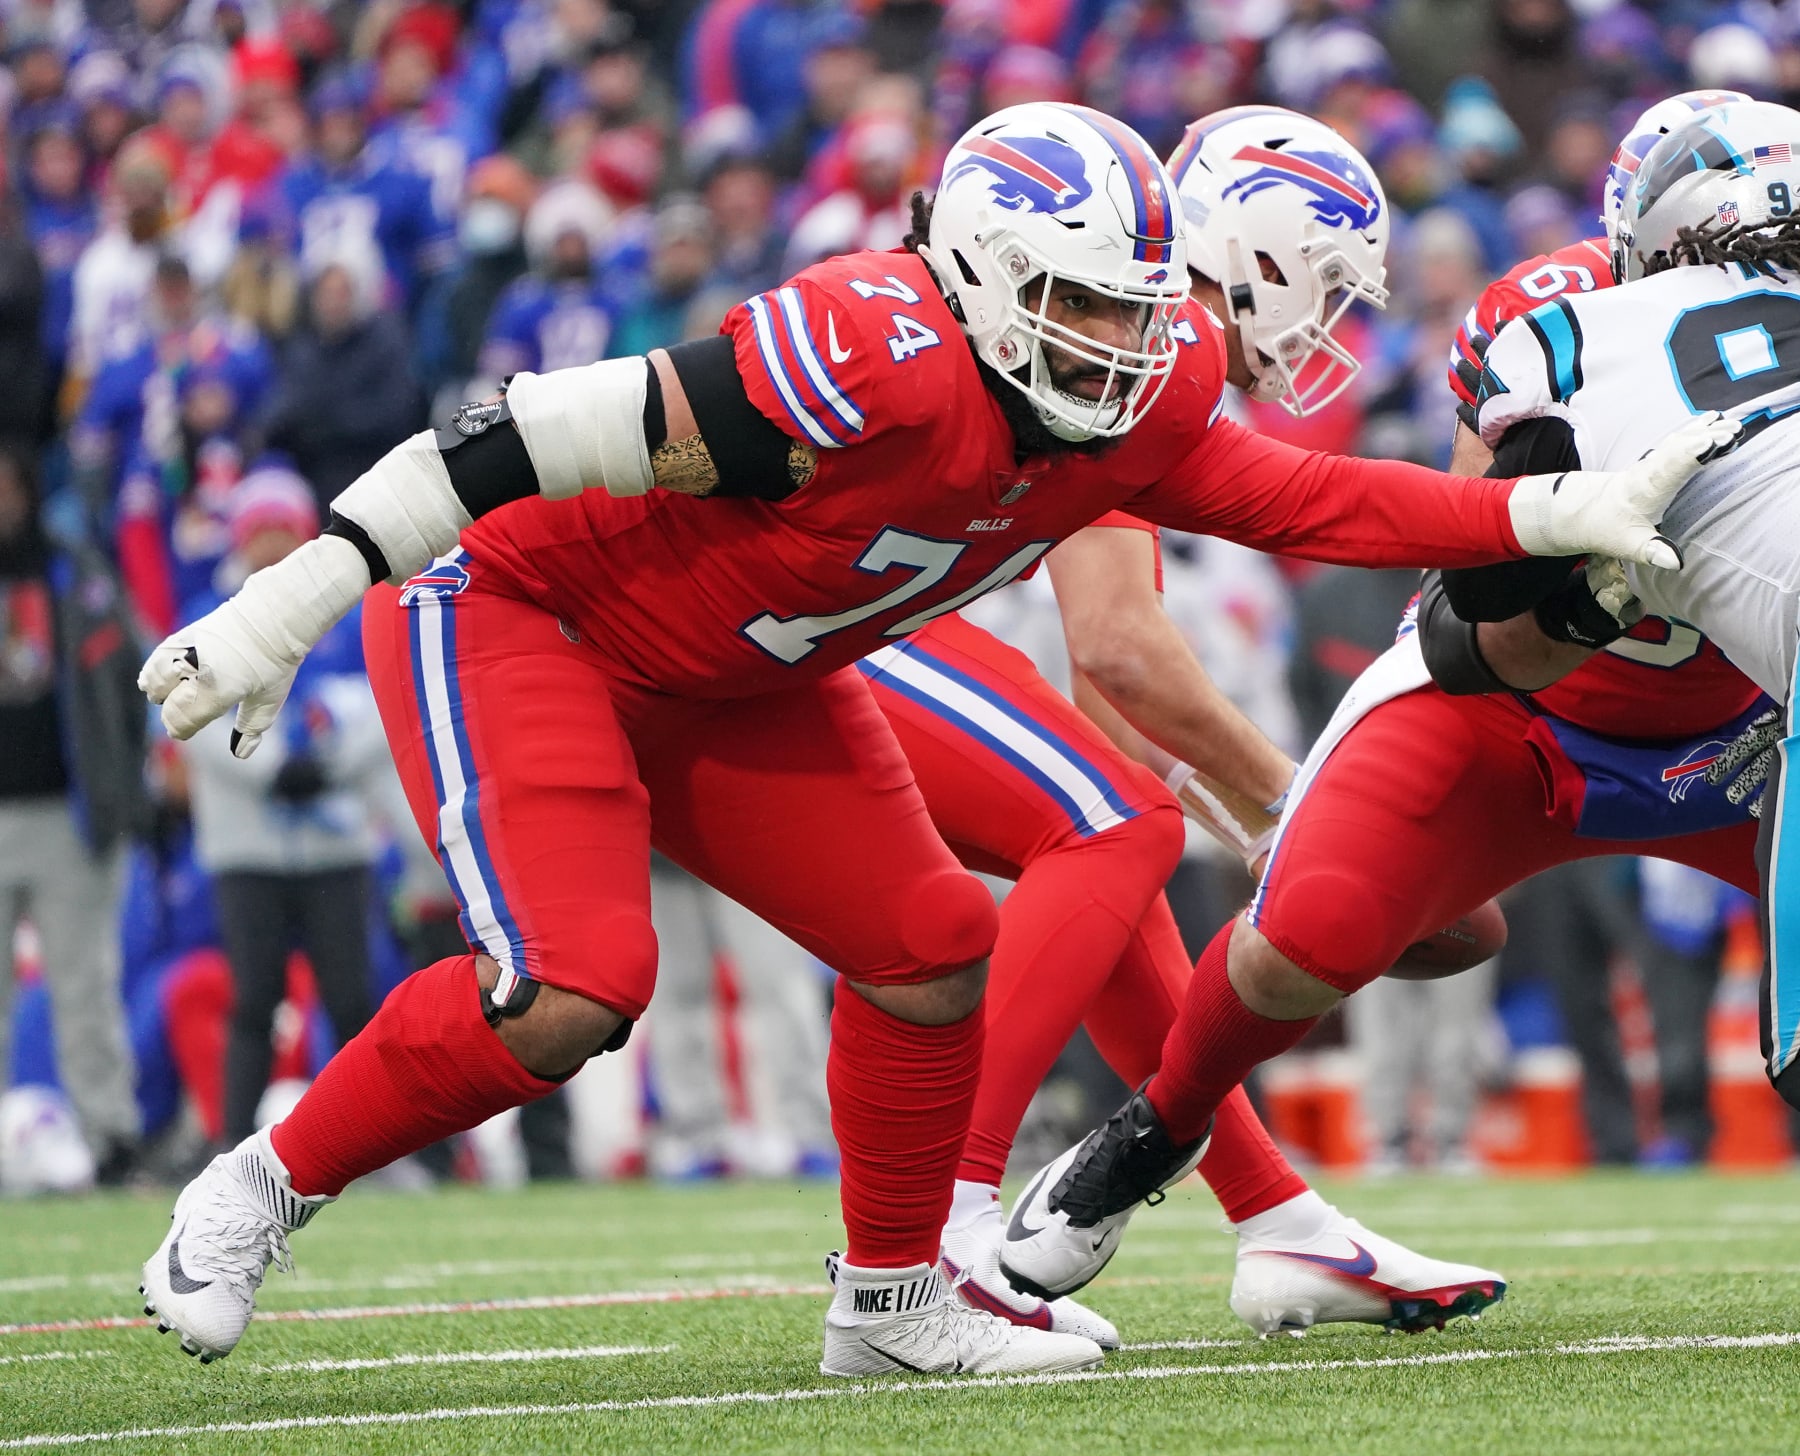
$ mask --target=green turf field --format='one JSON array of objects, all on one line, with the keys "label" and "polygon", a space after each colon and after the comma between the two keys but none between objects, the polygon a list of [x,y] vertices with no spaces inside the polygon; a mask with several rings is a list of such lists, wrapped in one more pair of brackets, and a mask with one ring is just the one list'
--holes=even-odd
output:
[{"label": "green turf field", "polygon": [[1800,1447],[1800,1178],[1598,1177],[1548,1183],[1407,1180],[1326,1190],[1372,1226],[1437,1253],[1492,1264],[1514,1281],[1508,1301],[1480,1323],[1410,1338],[1349,1326],[1264,1343],[1248,1336],[1226,1309],[1232,1250],[1209,1195],[1192,1183],[1143,1216],[1090,1301],[1117,1321],[1128,1344],[1095,1375],[1044,1380],[826,1382],[817,1374],[823,1255],[839,1238],[833,1188],[568,1186],[516,1193],[354,1194],[295,1239],[298,1276],[272,1275],[259,1319],[231,1359],[203,1368],[137,1318],[135,1265],[161,1237],[169,1200],[148,1195],[0,1204],[0,1450],[77,1446],[127,1452],[607,1452],[646,1451],[1269,1452],[1779,1453]]}]

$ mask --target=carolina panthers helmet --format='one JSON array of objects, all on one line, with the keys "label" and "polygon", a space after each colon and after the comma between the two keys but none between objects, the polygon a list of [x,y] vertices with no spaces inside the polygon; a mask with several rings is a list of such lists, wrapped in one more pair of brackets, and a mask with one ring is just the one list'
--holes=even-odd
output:
[{"label": "carolina panthers helmet", "polygon": [[1753,99],[1743,92],[1725,90],[1694,90],[1672,96],[1651,106],[1638,117],[1619,144],[1609,164],[1603,191],[1602,220],[1609,247],[1616,239],[1617,222],[1630,182],[1645,155],[1667,133],[1691,119],[1695,113],[1730,102],[1748,101]]},{"label": "carolina panthers helmet", "polygon": [[1751,100],[1732,103],[1697,113],[1662,137],[1640,162],[1622,205],[1612,251],[1615,280],[1625,283],[1644,276],[1658,257],[1669,255],[1682,228],[1755,229],[1800,219],[1800,112],[1772,103]]},{"label": "carolina panthers helmet", "polygon": [[[1188,289],[1186,252],[1172,182],[1147,143],[1125,124],[1084,106],[1029,102],[1002,110],[978,123],[951,147],[935,197],[927,246],[920,250],[959,317],[978,357],[1029,398],[1038,417],[1058,437],[1071,441],[1123,435],[1141,420],[1159,395],[1175,363],[1175,345],[1169,330]],[[1095,294],[1140,309],[1144,326],[1138,348],[1116,348],[1096,342],[1048,317],[1052,290],[1059,281],[1076,283]],[[1047,348],[1107,370],[1105,391],[1095,400],[1062,390],[1051,377]]]},{"label": "carolina panthers helmet", "polygon": [[1390,231],[1386,202],[1373,169],[1355,148],[1323,123],[1283,108],[1243,105],[1214,113],[1190,125],[1170,162],[1188,229],[1189,267],[1224,290],[1227,326],[1238,329],[1253,378],[1252,398],[1279,402],[1294,416],[1308,415],[1337,397],[1361,369],[1360,361],[1332,333],[1358,299],[1382,309],[1387,302],[1384,261]]}]

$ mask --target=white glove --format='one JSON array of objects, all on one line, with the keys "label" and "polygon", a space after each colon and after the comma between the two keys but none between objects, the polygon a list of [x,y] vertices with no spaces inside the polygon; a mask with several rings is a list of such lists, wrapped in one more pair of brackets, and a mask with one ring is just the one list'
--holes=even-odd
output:
[{"label": "white glove", "polygon": [[184,740],[237,704],[231,751],[246,759],[275,720],[303,656],[355,605],[370,584],[367,566],[357,549],[341,537],[324,536],[305,543],[281,561],[251,575],[233,598],[202,618],[170,635],[149,655],[137,682],[153,703],[161,704],[164,727],[174,739]]},{"label": "white glove", "polygon": [[1654,529],[1674,496],[1701,465],[1732,448],[1741,432],[1742,424],[1714,411],[1687,421],[1636,462],[1617,471],[1577,471],[1521,478],[1510,497],[1511,522],[1523,550],[1531,556],[1560,556],[1596,553],[1666,569],[1679,569],[1682,557],[1674,544]]}]

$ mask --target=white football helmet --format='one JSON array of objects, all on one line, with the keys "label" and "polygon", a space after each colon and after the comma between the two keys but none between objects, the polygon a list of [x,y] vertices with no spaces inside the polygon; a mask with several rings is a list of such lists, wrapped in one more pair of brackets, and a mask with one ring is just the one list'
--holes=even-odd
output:
[{"label": "white football helmet", "polygon": [[1613,246],[1613,271],[1618,282],[1629,282],[1651,272],[1653,262],[1671,251],[1682,228],[1753,229],[1800,220],[1800,112],[1770,102],[1742,101],[1699,112],[1661,138],[1643,158],[1623,201]]},{"label": "white football helmet", "polygon": [[[1171,179],[1146,142],[1126,125],[1090,108],[1053,103],[1030,103],[1007,108],[978,123],[951,147],[935,197],[925,258],[960,319],[978,357],[1029,398],[1039,418],[1058,437],[1072,441],[1123,435],[1142,419],[1161,392],[1176,359],[1170,328],[1188,289],[1186,254]],[[1061,280],[1141,310],[1142,332],[1138,348],[1116,348],[1095,342],[1047,316],[1052,289]],[[1104,391],[1094,400],[1064,390],[1053,380],[1046,349],[1106,370]]]},{"label": "white football helmet", "polygon": [[1251,397],[1280,403],[1294,416],[1303,416],[1334,400],[1360,371],[1361,363],[1332,333],[1358,299],[1382,309],[1387,302],[1384,261],[1390,230],[1385,198],[1372,168],[1356,149],[1324,123],[1278,107],[1242,106],[1215,112],[1191,125],[1170,161],[1187,225],[1189,267],[1224,290],[1227,326],[1237,328],[1254,381]]},{"label": "white football helmet", "polygon": [[1625,194],[1643,158],[1662,136],[1691,119],[1695,113],[1729,102],[1752,100],[1746,93],[1726,90],[1696,90],[1677,94],[1653,105],[1638,117],[1619,144],[1609,164],[1603,192],[1602,220],[1609,247],[1615,242],[1618,218],[1624,202]]}]

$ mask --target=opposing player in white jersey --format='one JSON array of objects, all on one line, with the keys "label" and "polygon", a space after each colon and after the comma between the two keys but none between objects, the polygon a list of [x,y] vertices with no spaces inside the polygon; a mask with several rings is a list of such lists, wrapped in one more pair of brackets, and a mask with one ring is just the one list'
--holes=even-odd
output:
[{"label": "opposing player in white jersey", "polygon": [[[1681,417],[1720,409],[1745,422],[1738,447],[1700,470],[1674,500],[1662,524],[1686,556],[1683,571],[1645,571],[1592,561],[1587,571],[1601,601],[1622,616],[1646,610],[1699,629],[1786,711],[1779,740],[1750,746],[1775,760],[1764,795],[1758,846],[1769,956],[1763,995],[1763,1047],[1771,1080],[1790,1104],[1800,1101],[1800,884],[1800,815],[1783,813],[1783,779],[1795,746],[1793,685],[1800,586],[1800,162],[1800,112],[1748,100],[1713,108],[1672,131],[1645,156],[1624,198],[1614,245],[1613,272],[1624,288],[1558,299],[1503,329],[1489,350],[1477,400],[1480,437],[1491,450],[1533,435],[1535,448],[1561,452],[1563,464],[1592,469],[1638,456]],[[1585,659],[1586,648],[1546,642],[1540,666],[1547,682]],[[1720,762],[1715,773],[1730,776],[1754,765]]]}]

